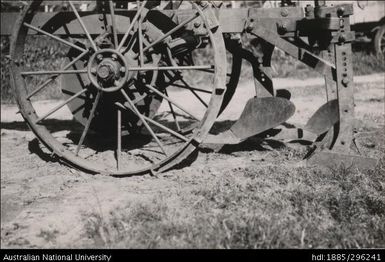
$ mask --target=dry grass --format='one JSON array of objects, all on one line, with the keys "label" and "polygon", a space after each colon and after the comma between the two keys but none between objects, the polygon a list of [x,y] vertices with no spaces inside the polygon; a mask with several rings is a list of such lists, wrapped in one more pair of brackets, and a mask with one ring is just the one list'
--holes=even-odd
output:
[{"label": "dry grass", "polygon": [[[385,241],[385,185],[383,179],[385,168],[384,158],[373,172],[364,173],[342,166],[334,170],[309,169],[302,167],[295,168],[275,165],[261,167],[235,168],[222,174],[212,174],[206,182],[201,184],[202,178],[196,180],[192,188],[190,178],[174,178],[180,183],[180,187],[171,192],[157,192],[152,199],[132,202],[103,218],[97,213],[85,214],[86,236],[94,240],[95,247],[124,248],[339,248],[383,248]],[[289,154],[284,149],[279,155]]]},{"label": "dry grass", "polygon": [[[172,171],[159,179],[175,182],[175,187],[155,190],[150,197],[130,199],[107,215],[100,212],[84,213],[83,238],[91,240],[90,248],[375,248],[385,248],[385,185],[384,180],[385,166],[383,133],[379,132],[380,139],[373,142],[380,145],[382,158],[374,171],[364,173],[349,167],[341,166],[332,170],[302,167],[297,165],[304,153],[297,149],[281,148],[270,151],[263,155],[270,161],[259,159],[257,164],[236,166],[235,157],[241,156],[251,161],[258,155],[245,144],[241,145],[237,152],[209,152],[203,156],[217,162],[221,159],[231,159],[234,163],[231,168],[218,166],[215,170],[207,170],[204,164],[183,172]],[[304,78],[317,75],[305,68],[297,62],[278,53],[273,62],[281,66],[275,68],[275,76]],[[356,53],[353,58],[357,75],[384,71],[384,63],[365,53]],[[39,68],[47,64],[55,68],[60,65],[64,54],[53,50],[28,55],[32,68],[36,63]],[[2,55],[1,61],[2,101],[12,101],[7,78],[5,57]],[[51,233],[41,232],[42,237],[49,239],[53,237]],[[56,98],[57,93],[44,93],[47,98]],[[243,71],[244,77],[250,74],[248,69]],[[52,54],[56,54],[52,60],[48,59]],[[40,53],[46,54],[39,58]]]}]

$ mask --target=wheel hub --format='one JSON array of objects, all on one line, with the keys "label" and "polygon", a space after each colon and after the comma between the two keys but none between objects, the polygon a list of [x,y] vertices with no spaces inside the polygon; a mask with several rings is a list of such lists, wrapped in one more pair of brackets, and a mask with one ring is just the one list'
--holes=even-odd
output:
[{"label": "wheel hub", "polygon": [[97,74],[99,78],[105,81],[110,80],[115,77],[114,68],[113,68],[114,66],[108,63],[105,63],[98,66]]},{"label": "wheel hub", "polygon": [[104,49],[95,53],[90,59],[88,65],[88,74],[90,80],[96,88],[104,92],[115,92],[121,89],[124,85],[129,79],[129,75],[127,69],[129,68],[126,59],[118,52],[112,49]]}]

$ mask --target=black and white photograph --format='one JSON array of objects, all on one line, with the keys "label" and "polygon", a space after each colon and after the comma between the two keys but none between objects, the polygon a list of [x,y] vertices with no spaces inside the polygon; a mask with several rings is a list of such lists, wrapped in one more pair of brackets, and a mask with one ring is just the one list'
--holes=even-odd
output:
[{"label": "black and white photograph", "polygon": [[[385,249],[385,1],[353,0],[349,1],[299,0],[256,1],[86,0],[1,0],[1,237],[2,261],[115,261],[106,252],[91,255],[71,254],[18,254],[6,250],[83,250],[191,249],[304,250],[345,250],[344,253],[309,253],[308,261],[384,261],[384,255],[373,251]],[[373,252],[352,254],[347,250],[369,250]]]}]

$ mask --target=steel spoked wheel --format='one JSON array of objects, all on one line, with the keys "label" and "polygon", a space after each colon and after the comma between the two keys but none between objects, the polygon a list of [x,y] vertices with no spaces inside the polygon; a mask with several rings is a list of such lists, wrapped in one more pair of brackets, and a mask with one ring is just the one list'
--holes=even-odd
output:
[{"label": "steel spoked wheel", "polygon": [[[112,0],[106,1],[93,12],[81,12],[72,1],[67,1],[70,10],[55,15],[47,21],[38,11],[43,1],[34,1],[24,8],[15,27],[11,47],[12,69],[12,83],[21,114],[42,143],[60,159],[89,172],[119,176],[140,174],[152,171],[164,171],[179,163],[192,153],[206,136],[214,123],[220,109],[226,84],[226,52],[222,32],[215,15],[209,4],[197,4],[193,2],[181,12],[177,9],[164,11],[156,2],[145,1],[132,4],[132,10],[118,10]],[[25,58],[35,52],[33,42],[40,37],[45,37],[44,47],[48,50],[60,49],[62,62],[52,67],[48,61],[39,63],[38,67],[27,62]],[[49,106],[42,100],[54,90],[62,99]],[[199,35],[192,29],[199,24],[201,29]],[[207,71],[213,72],[207,77]]]},{"label": "steel spoked wheel", "polygon": [[381,57],[385,56],[385,25],[381,25],[379,29],[378,29],[374,40],[375,50],[376,54],[380,57]]}]

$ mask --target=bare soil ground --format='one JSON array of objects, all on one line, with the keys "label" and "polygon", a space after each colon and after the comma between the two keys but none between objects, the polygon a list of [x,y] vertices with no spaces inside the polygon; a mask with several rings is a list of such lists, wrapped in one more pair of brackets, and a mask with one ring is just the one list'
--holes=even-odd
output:
[{"label": "bare soil ground", "polygon": [[[219,147],[204,147],[190,165],[155,177],[150,175],[120,179],[98,175],[90,175],[71,168],[56,161],[47,154],[16,112],[16,107],[12,105],[1,105],[1,248],[149,248],[196,248],[317,247],[384,247],[384,218],[385,202],[384,165],[379,164],[375,172],[363,173],[356,170],[323,170],[316,168],[306,168],[302,159],[306,152],[306,146],[292,145],[286,146],[274,140],[263,144],[253,138],[239,145]],[[363,155],[375,157],[383,162],[385,149],[384,134],[384,74],[356,79],[356,117],[364,123],[357,135],[357,144]],[[292,122],[303,124],[322,103],[319,98],[324,95],[316,80],[308,81],[285,80],[277,85],[291,90],[297,110]],[[252,84],[243,84],[220,121],[235,120],[253,91]],[[55,115],[59,120],[68,118],[68,112],[63,111],[62,115]],[[56,101],[43,101],[41,107],[52,106]]]}]

